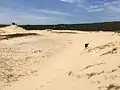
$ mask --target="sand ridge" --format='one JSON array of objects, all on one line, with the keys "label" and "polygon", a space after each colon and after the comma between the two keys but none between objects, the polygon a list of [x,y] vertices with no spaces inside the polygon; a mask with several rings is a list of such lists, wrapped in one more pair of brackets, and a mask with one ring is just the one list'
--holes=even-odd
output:
[{"label": "sand ridge", "polygon": [[0,33],[6,33],[19,32],[24,32],[26,30],[16,25],[10,25],[2,28],[0,28]]}]

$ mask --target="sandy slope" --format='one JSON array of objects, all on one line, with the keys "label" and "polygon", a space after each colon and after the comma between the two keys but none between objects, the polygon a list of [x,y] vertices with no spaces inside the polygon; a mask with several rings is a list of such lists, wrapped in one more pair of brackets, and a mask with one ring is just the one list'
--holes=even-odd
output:
[{"label": "sandy slope", "polygon": [[[5,86],[6,88],[2,88],[0,89],[7,90],[119,90],[120,88],[120,62],[119,58],[120,50],[120,37],[116,34],[112,35],[114,34],[111,32],[83,32],[71,33],[67,31],[67,34],[64,30],[64,33],[59,31],[50,32],[44,31],[37,31],[35,32],[41,34],[38,36],[27,36],[14,38],[7,40],[1,40],[0,42],[1,48],[0,46],[1,51],[4,47],[4,49],[9,51],[8,48],[13,48],[11,49],[15,52],[4,52],[0,53],[3,57],[0,56],[1,60],[10,60],[6,63],[8,63],[8,67],[7,69],[11,67],[10,63],[11,64],[13,64],[13,68],[13,72],[10,73],[14,75],[9,78],[13,78],[8,84],[12,86]],[[88,49],[84,50],[84,45],[86,42],[90,42],[90,46]],[[14,77],[22,74],[26,73],[26,74],[22,76],[24,77],[18,78],[14,81]],[[35,74],[30,73],[31,69],[33,69],[36,71]],[[15,61],[13,60],[17,61],[16,64],[11,63]],[[3,70],[6,70],[6,67],[4,66]],[[23,58],[27,56],[29,58]],[[8,78],[7,80],[11,80],[11,79]],[[16,66],[14,65],[19,64]],[[4,54],[5,56],[2,55]]]},{"label": "sandy slope", "polygon": [[22,28],[17,26],[18,25],[11,25],[9,26],[8,26],[0,28],[0,33],[5,33],[18,32],[24,32],[26,30]]}]

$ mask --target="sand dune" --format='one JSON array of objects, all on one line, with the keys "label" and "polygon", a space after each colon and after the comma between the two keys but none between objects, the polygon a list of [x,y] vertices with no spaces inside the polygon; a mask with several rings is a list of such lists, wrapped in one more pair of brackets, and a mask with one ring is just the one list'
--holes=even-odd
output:
[{"label": "sand dune", "polygon": [[17,26],[18,25],[11,25],[9,26],[5,26],[7,27],[0,28],[0,33],[11,33],[20,32],[24,32],[26,30],[22,28]]},{"label": "sand dune", "polygon": [[[32,32],[40,34],[38,35],[26,35],[22,37],[16,37],[9,39],[4,39],[0,40],[0,90],[120,90],[120,62],[119,58],[120,50],[120,36],[117,34],[112,33],[114,32],[95,32],[67,31],[57,31],[53,30],[55,31],[30,31]],[[86,43],[89,42],[89,47],[85,50],[84,44]]]}]

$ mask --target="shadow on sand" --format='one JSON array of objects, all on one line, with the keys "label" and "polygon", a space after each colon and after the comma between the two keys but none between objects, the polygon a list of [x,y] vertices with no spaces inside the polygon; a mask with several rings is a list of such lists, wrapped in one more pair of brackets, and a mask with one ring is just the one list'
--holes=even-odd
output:
[{"label": "shadow on sand", "polygon": [[64,34],[79,34],[76,32],[54,32],[52,33]]},{"label": "shadow on sand", "polygon": [[16,37],[20,37],[33,35],[39,35],[41,34],[33,33],[16,33],[14,34],[10,34],[4,35],[0,35],[0,40],[7,39],[15,38]]}]

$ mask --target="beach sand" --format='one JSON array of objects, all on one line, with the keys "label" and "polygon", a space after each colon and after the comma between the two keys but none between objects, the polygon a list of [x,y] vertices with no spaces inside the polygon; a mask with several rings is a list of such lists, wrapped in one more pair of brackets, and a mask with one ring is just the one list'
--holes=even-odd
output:
[{"label": "beach sand", "polygon": [[[114,34],[114,32],[92,32],[74,31],[66,30],[62,31],[58,30],[46,31],[48,30],[38,31],[33,30],[31,31],[26,31],[16,35],[16,33],[6,33],[8,34],[2,33],[0,36],[0,86],[0,90],[120,90],[120,55],[119,57],[120,51],[120,38],[119,34]],[[85,49],[85,43],[89,43],[89,45],[87,49]]]}]

